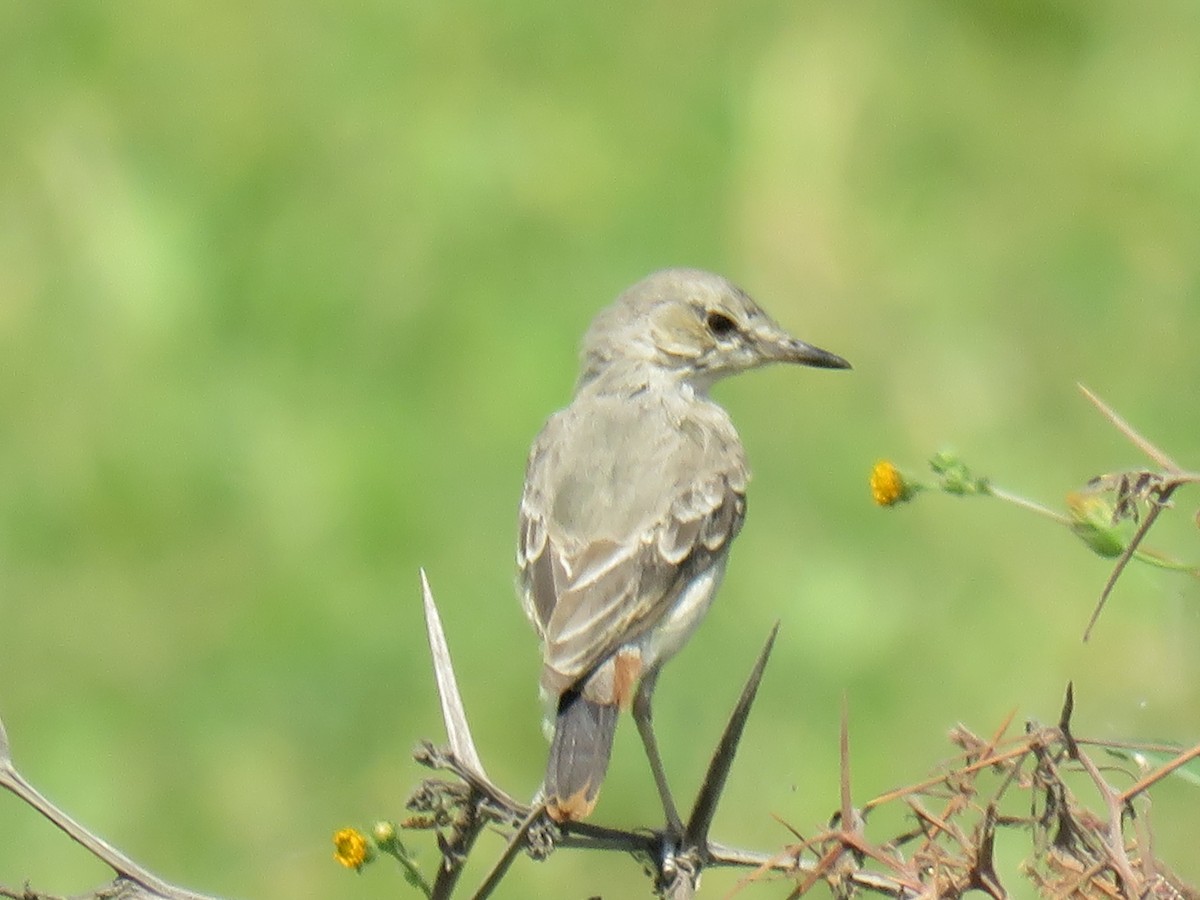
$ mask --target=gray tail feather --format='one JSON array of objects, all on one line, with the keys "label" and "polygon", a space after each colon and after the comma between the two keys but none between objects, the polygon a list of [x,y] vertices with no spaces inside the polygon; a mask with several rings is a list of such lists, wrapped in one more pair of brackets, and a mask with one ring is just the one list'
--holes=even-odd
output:
[{"label": "gray tail feather", "polygon": [[609,763],[619,711],[619,706],[597,704],[572,691],[562,697],[559,704],[543,790],[547,811],[556,821],[579,820],[587,816],[594,806]]}]

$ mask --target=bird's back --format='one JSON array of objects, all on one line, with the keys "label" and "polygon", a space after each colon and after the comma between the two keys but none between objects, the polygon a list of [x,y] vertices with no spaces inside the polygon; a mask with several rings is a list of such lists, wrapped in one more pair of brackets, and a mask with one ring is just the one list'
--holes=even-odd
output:
[{"label": "bird's back", "polygon": [[637,637],[665,615],[680,584],[696,568],[725,553],[743,518],[746,471],[742,446],[726,412],[710,400],[685,393],[647,391],[637,396],[582,395],[548,421],[531,452],[521,513],[519,558],[526,612],[544,638],[547,667],[567,682],[581,675],[616,648],[595,636],[607,634]]}]

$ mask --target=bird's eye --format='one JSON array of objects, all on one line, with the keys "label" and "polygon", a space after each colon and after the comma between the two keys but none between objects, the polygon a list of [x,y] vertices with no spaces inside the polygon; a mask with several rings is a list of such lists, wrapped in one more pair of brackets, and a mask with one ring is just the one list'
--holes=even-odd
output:
[{"label": "bird's eye", "polygon": [[728,336],[737,330],[737,325],[735,321],[722,313],[713,311],[708,313],[705,322],[706,326],[712,334],[718,338],[723,338]]}]

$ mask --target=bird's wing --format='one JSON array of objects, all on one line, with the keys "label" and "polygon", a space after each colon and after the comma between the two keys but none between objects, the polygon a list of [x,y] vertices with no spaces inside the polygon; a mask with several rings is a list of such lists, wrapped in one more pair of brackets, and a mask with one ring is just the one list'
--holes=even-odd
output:
[{"label": "bird's wing", "polygon": [[[530,473],[521,505],[518,556],[525,610],[544,641],[544,663],[558,690],[564,690],[603,661],[621,645],[640,636],[660,621],[689,580],[726,552],[745,515],[745,474],[739,443],[715,453],[685,456],[689,470],[678,472],[678,448],[674,449],[667,447],[648,450],[650,458],[639,462],[638,473],[648,473],[647,484],[640,495],[655,494],[646,512],[619,529],[597,529],[598,535],[586,539],[557,520],[555,499],[544,488],[558,482]],[[560,446],[562,437],[553,433],[553,419],[541,448],[550,454],[539,459],[536,443],[530,466],[556,466],[552,448]],[[593,501],[598,504],[615,489],[604,486],[606,467],[600,464],[587,473]]]}]

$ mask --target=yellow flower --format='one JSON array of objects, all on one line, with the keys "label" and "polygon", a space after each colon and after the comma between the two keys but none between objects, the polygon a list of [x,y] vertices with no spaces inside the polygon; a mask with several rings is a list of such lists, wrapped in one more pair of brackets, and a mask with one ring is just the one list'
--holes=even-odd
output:
[{"label": "yellow flower", "polygon": [[891,506],[910,498],[912,490],[896,467],[889,460],[881,460],[874,465],[870,477],[870,486],[873,499],[876,504],[882,506]]},{"label": "yellow flower", "polygon": [[339,863],[347,868],[359,870],[370,860],[370,850],[366,839],[360,832],[353,828],[345,828],[336,832],[333,837],[335,848],[334,858]]}]

